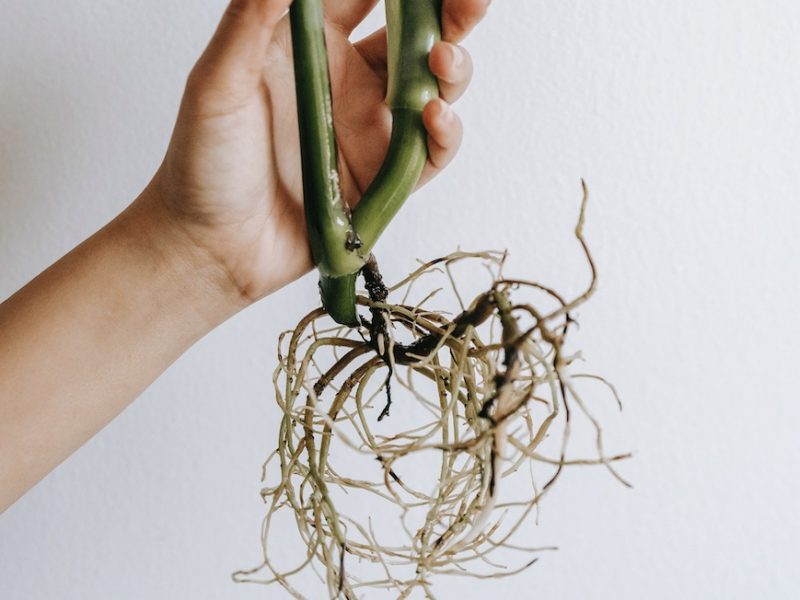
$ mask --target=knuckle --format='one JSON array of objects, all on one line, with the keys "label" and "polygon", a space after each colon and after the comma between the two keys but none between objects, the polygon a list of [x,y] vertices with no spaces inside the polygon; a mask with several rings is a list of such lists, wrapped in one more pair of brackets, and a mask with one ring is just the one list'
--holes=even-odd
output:
[{"label": "knuckle", "polygon": [[197,94],[204,86],[208,76],[205,68],[198,62],[191,70],[186,78],[185,87],[185,91],[190,94]]},{"label": "knuckle", "polygon": [[232,0],[229,4],[226,10],[226,18],[233,19],[246,19],[253,18],[267,22],[273,25],[283,14],[286,8],[287,0]]},{"label": "knuckle", "polygon": [[225,14],[226,17],[236,19],[240,18],[248,12],[256,2],[253,0],[232,0],[227,7]]},{"label": "knuckle", "polygon": [[191,70],[186,80],[183,103],[184,107],[194,114],[202,116],[218,116],[234,112],[247,103],[248,95],[241,92],[237,86],[230,85],[225,79],[221,78],[206,66],[201,63]]},{"label": "knuckle", "polygon": [[213,63],[204,56],[193,66],[186,79],[185,86],[185,92],[189,95],[196,97],[200,97],[206,94],[208,90],[212,89],[217,85],[216,81],[219,77]]}]

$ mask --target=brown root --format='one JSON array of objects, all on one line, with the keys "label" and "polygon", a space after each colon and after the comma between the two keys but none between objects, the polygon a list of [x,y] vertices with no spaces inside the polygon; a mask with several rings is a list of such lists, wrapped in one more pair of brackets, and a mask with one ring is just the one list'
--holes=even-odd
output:
[{"label": "brown root", "polygon": [[[407,598],[416,588],[431,599],[433,575],[457,575],[480,578],[507,577],[531,567],[539,558],[524,556],[512,568],[493,562],[553,549],[523,547],[514,543],[532,523],[531,515],[566,467],[601,464],[623,482],[613,465],[630,455],[605,456],[600,426],[578,393],[575,380],[592,376],[568,374],[571,359],[564,349],[576,309],[593,295],[596,285],[596,267],[583,236],[585,197],[576,234],[592,272],[586,291],[573,301],[538,283],[503,277],[505,253],[457,253],[425,264],[396,286],[386,289],[373,262],[365,275],[369,297],[360,299],[371,315],[361,330],[331,329],[324,311],[314,310],[281,339],[280,362],[274,377],[277,402],[283,413],[276,450],[265,465],[265,478],[275,481],[261,492],[268,508],[262,532],[264,561],[257,569],[235,573],[234,580],[281,584],[295,599],[304,597],[289,581],[305,570],[316,570],[332,598],[355,598],[362,589],[393,591],[396,598]],[[493,276],[488,288],[454,319],[429,308],[433,293],[411,304],[412,288],[424,279],[443,274],[461,304],[452,269],[463,262],[482,263]],[[276,518],[289,516],[308,551],[291,566],[278,565],[271,531]],[[573,403],[596,430],[596,457],[568,458]],[[392,384],[403,389],[390,418]],[[405,293],[399,305],[388,302],[388,292]]]}]

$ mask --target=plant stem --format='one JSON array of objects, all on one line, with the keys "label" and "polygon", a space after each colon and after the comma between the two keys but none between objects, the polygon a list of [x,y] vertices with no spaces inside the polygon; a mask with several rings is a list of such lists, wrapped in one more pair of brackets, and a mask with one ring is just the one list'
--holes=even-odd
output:
[{"label": "plant stem", "polygon": [[[295,71],[295,79],[301,147],[305,212],[312,257],[323,278],[334,278],[358,273],[363,263],[359,255],[348,247],[348,241],[355,238],[350,218],[350,211],[342,197],[338,167],[338,155],[334,127],[323,8],[321,0],[295,0],[290,9]],[[348,287],[332,285],[328,293],[323,292],[323,299],[338,298]],[[325,304],[329,312],[336,312],[336,307]],[[339,317],[351,321],[356,313],[353,307],[351,318]]]},{"label": "plant stem", "polygon": [[353,224],[362,244],[360,251],[362,255],[368,255],[384,230],[400,209],[417,184],[428,159],[427,134],[422,121],[422,113],[427,103],[439,96],[438,83],[428,67],[428,57],[433,46],[441,37],[441,0],[386,0],[388,47],[388,84],[387,103],[393,114],[393,125],[390,145],[382,168],[354,211]]},{"label": "plant stem", "polygon": [[386,0],[388,47],[388,90],[387,103],[392,111],[393,123],[390,145],[382,167],[352,216],[341,192],[324,26],[322,0],[295,0],[291,7],[291,17],[298,112],[302,157],[306,220],[313,259],[320,272],[320,290],[324,306],[335,321],[354,327],[358,324],[355,287],[358,274],[364,266],[380,236],[414,189],[428,160],[427,135],[422,119],[422,111],[427,103],[438,96],[438,85],[428,66],[428,54],[440,36],[441,0]]}]

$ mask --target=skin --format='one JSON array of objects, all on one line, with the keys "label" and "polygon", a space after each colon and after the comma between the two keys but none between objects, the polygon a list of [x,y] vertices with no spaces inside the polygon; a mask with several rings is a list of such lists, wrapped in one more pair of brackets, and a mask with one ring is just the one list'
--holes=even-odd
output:
[{"label": "skin", "polygon": [[[119,216],[0,305],[0,513],[8,507],[122,411],[195,342],[241,310],[300,277],[312,268],[303,216],[300,159],[287,9],[292,0],[234,0],[228,7],[214,37],[189,76],[171,143],[161,166],[142,194]],[[335,118],[345,198],[354,205],[377,172],[389,141],[391,116],[384,103],[386,80],[386,36],[382,29],[354,44],[348,36],[374,7],[378,0],[331,0],[325,2]],[[458,45],[486,13],[490,0],[443,0],[443,40],[431,51],[430,67],[440,81],[441,97],[425,107],[424,119],[429,135],[430,160],[419,185],[426,183],[452,160],[461,142],[462,124],[450,107],[466,90],[473,70],[469,54]]]}]

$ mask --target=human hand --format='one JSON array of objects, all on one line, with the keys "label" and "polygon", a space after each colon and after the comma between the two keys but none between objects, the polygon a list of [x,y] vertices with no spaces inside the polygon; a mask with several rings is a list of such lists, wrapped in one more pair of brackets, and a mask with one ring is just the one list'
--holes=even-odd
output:
[{"label": "human hand", "polygon": [[[173,225],[192,252],[213,263],[219,286],[244,306],[293,281],[311,268],[303,209],[302,179],[288,10],[291,0],[232,0],[211,42],[190,75],[174,133],[166,158],[141,201],[155,208],[161,219]],[[325,5],[335,121],[339,149],[343,194],[353,206],[379,170],[391,133],[391,114],[384,101],[386,85],[386,37],[384,28],[354,44],[348,36],[376,5],[377,0],[327,0]],[[457,45],[483,17],[491,0],[443,0],[443,40],[434,47],[429,58],[432,72],[440,79],[441,99],[430,102],[423,115],[429,135],[429,162],[419,184],[426,183],[452,160],[462,140],[462,123],[449,106],[463,94],[471,78],[472,64],[468,53]]]},{"label": "human hand", "polygon": [[[311,267],[302,202],[302,184],[289,25],[285,12],[291,0],[233,0],[210,45],[189,78],[173,138],[163,164],[144,192],[127,210],[0,305],[0,513],[110,421],[197,340],[244,307],[301,275]],[[347,38],[378,0],[326,0],[332,83],[345,198],[355,203],[377,172],[390,138],[390,113],[384,103],[386,41],[381,31],[354,45]],[[468,54],[454,46],[483,17],[489,0],[444,0],[444,41],[434,48],[429,62],[440,79],[443,101],[433,101],[425,110],[431,161],[422,178],[426,181],[451,160],[461,140],[461,125],[448,107],[465,89],[472,73]]]}]

